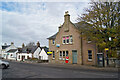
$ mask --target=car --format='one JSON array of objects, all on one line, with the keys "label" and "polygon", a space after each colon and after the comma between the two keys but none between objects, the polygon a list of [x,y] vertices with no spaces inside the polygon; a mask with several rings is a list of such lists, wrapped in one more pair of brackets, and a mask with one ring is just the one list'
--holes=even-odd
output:
[{"label": "car", "polygon": [[7,69],[9,66],[9,62],[4,61],[0,60],[0,69]]}]

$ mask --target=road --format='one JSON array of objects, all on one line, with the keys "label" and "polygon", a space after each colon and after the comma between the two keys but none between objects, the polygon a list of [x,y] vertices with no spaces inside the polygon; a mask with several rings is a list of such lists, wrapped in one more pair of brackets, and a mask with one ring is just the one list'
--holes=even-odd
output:
[{"label": "road", "polygon": [[5,78],[116,78],[118,77],[118,73],[116,72],[109,72],[111,71],[107,72],[102,71],[90,70],[92,71],[85,69],[79,69],[81,70],[77,69],[79,70],[73,68],[69,69],[71,68],[64,68],[62,67],[60,68],[52,66],[45,66],[50,64],[40,64],[42,63],[34,64],[26,63],[14,62],[10,62],[10,68],[8,69],[3,69],[2,72],[2,77]]}]

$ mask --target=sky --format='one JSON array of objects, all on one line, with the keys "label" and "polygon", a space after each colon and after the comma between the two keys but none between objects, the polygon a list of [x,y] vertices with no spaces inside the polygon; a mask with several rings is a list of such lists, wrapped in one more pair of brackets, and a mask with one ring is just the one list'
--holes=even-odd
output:
[{"label": "sky", "polygon": [[5,44],[3,43],[11,44],[9,43],[14,42],[15,46],[21,46],[22,44],[23,43],[28,44],[29,42],[33,42],[37,43],[37,41],[39,41],[41,46],[48,46],[48,42],[47,38],[51,36],[57,32],[60,25],[61,23],[62,25],[64,21],[64,17],[65,11],[69,11],[71,21],[74,23],[76,23],[76,22],[78,15],[80,15],[84,13],[84,9],[88,7],[90,7],[89,6],[88,2],[0,2],[0,37],[1,44]]}]

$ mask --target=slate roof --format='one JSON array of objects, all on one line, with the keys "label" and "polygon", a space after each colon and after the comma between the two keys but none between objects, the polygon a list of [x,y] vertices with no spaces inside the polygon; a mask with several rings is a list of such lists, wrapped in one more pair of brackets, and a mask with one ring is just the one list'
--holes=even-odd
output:
[{"label": "slate roof", "polygon": [[10,45],[4,45],[3,44],[2,49],[7,49],[5,48],[10,47]]},{"label": "slate roof", "polygon": [[45,47],[41,47],[41,49],[44,49],[46,53],[49,52],[49,47],[48,49],[45,45]]},{"label": "slate roof", "polygon": [[34,53],[35,51],[38,47],[39,46],[26,46],[22,48],[20,48],[18,49],[18,53],[29,53],[27,52],[31,53]]},{"label": "slate roof", "polygon": [[[74,23],[71,22],[74,26],[76,29],[81,30],[79,29],[86,27],[84,26],[89,26],[89,24],[87,23],[85,23],[81,21],[82,22]],[[58,32],[52,36],[46,39],[55,39],[57,34],[58,34]],[[62,26],[64,25],[60,26],[60,27],[64,27]]]},{"label": "slate roof", "polygon": [[50,37],[46,39],[55,39],[57,34],[58,34],[58,32],[56,33]]},{"label": "slate roof", "polygon": [[[55,39],[57,34],[58,34],[58,32],[56,33],[50,37],[46,39]],[[77,23],[72,23],[76,29],[78,29],[80,25]],[[62,27],[64,26],[59,26]]]},{"label": "slate roof", "polygon": [[8,51],[6,52],[13,53],[17,51],[17,49],[16,49],[11,49]]}]

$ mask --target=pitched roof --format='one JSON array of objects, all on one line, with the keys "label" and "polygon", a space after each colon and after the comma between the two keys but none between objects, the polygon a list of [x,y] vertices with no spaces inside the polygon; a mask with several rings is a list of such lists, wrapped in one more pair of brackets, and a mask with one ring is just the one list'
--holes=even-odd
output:
[{"label": "pitched roof", "polygon": [[38,47],[39,46],[26,46],[22,48],[19,48],[18,53],[29,53],[27,52],[31,53],[34,53],[35,51]]},{"label": "pitched roof", "polygon": [[5,48],[10,47],[10,45],[4,45],[3,44],[2,49],[7,49]]},{"label": "pitched roof", "polygon": [[17,51],[17,49],[11,49],[8,51],[6,52],[12,53],[13,51],[13,53]]},{"label": "pitched roof", "polygon": [[[46,39],[55,39],[57,34],[58,34],[58,32],[56,33],[50,37]],[[72,23],[76,29],[78,29],[80,25],[78,24],[80,23]],[[62,27],[63,27],[63,25],[59,26]]]},{"label": "pitched roof", "polygon": [[44,49],[46,53],[49,51],[49,47],[48,49],[45,45],[45,47],[41,47],[41,49]]},{"label": "pitched roof", "polygon": [[58,34],[58,32],[56,33],[50,37],[46,39],[55,39],[57,34]]}]

